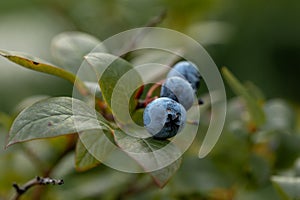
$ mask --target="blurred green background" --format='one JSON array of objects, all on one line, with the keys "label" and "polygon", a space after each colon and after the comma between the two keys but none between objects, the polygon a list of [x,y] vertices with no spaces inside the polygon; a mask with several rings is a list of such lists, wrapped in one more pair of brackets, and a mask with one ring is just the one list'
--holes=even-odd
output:
[{"label": "blurred green background", "polygon": [[[277,0],[271,1],[249,0],[240,1],[236,0],[189,0],[183,1],[161,0],[63,0],[11,0],[9,1],[0,1],[0,49],[4,49],[24,52],[51,61],[50,43],[52,38],[60,32],[74,30],[86,32],[97,37],[102,40],[127,29],[144,26],[151,20],[166,10],[167,16],[158,26],[174,29],[191,36],[202,44],[214,60],[218,67],[227,66],[242,82],[249,80],[256,84],[261,90],[267,99],[280,98],[284,99],[298,109],[300,97],[299,89],[300,61],[300,0]],[[279,199],[270,184],[268,177],[279,170],[281,166],[269,169],[266,165],[266,160],[251,154],[245,157],[234,150],[241,148],[241,152],[249,153],[243,144],[244,140],[226,133],[221,137],[229,143],[219,143],[211,159],[200,160],[194,155],[183,160],[183,166],[168,187],[156,193],[156,189],[151,189],[146,192],[131,196],[128,193],[129,198],[136,199],[142,198],[175,199],[200,199],[208,191],[215,190],[215,195],[211,199],[232,199],[230,195],[236,191],[235,181],[241,175],[245,179],[258,179],[254,186],[245,183],[250,190],[256,188],[257,193],[239,191],[237,196],[242,195],[243,199]],[[12,114],[16,105],[25,98],[33,95],[72,96],[72,85],[65,81],[55,77],[24,69],[0,57],[0,111],[8,114]],[[94,199],[101,194],[103,198],[110,199],[116,198],[109,190],[113,190],[120,185],[123,189],[131,180],[139,179],[143,183],[144,179],[135,174],[131,176],[108,169],[103,166],[86,174],[73,175],[74,185],[80,185],[81,181],[89,183],[81,188],[80,193],[92,193],[94,197],[83,194],[77,199]],[[31,162],[24,158],[18,147],[13,147],[6,151],[0,151],[0,199],[6,197],[8,190],[11,194],[11,182],[16,181],[24,182],[37,173],[32,169]],[[285,138],[281,133],[275,137],[275,143],[282,140],[277,138],[283,137],[287,144],[278,150],[282,159],[291,145],[295,154],[288,165],[292,167],[297,157],[300,144],[290,145],[288,141],[299,141],[298,135],[293,138]],[[58,188],[51,192],[60,194],[57,198],[48,194],[47,199],[61,199],[63,195],[71,197],[75,189],[69,185],[63,190]],[[256,172],[247,177],[244,173],[236,175],[231,171],[239,171],[244,162],[250,162],[248,168]],[[3,146],[7,132],[4,127],[0,128],[0,145]],[[238,159],[237,163],[229,167],[223,164],[228,159]],[[65,169],[56,173],[63,176],[72,166],[67,162]],[[194,168],[195,176],[184,172]],[[41,146],[45,143],[35,141],[32,145]],[[231,158],[227,158],[228,154],[222,152],[228,148]],[[55,142],[45,145],[51,149]],[[228,97],[234,97],[229,88]],[[21,162],[25,162],[22,167],[17,165]],[[297,132],[295,126],[291,132]],[[233,147],[229,145],[238,145]]]},{"label": "blurred green background", "polygon": [[[243,1],[231,0],[224,1],[218,0],[201,1],[193,0],[184,1],[156,0],[151,1],[141,0],[114,0],[110,1],[92,0],[83,1],[77,0],[67,0],[63,1],[53,0],[30,0],[26,1],[18,0],[0,1],[1,16],[0,21],[0,40],[1,48],[10,50],[23,51],[51,61],[50,50],[50,40],[58,33],[69,30],[77,30],[89,33],[96,36],[101,40],[127,29],[144,26],[151,19],[160,14],[163,10],[167,10],[167,16],[160,26],[177,30],[187,34],[199,41],[206,49],[219,67],[228,66],[241,80],[250,80],[257,84],[268,97],[283,97],[293,101],[298,101],[300,97],[298,90],[298,76],[300,72],[300,39],[299,12],[300,4],[298,0],[272,1],[247,0]],[[71,86],[60,80],[40,74],[21,69],[1,59],[0,89],[1,89],[0,109],[8,112],[21,99],[32,94],[48,94],[55,95],[68,94]],[[16,77],[12,82],[11,76]]]}]

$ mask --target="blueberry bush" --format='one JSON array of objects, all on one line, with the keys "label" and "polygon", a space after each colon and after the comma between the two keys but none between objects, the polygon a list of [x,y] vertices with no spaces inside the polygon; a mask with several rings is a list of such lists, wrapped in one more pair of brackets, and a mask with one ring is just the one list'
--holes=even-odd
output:
[{"label": "blueberry bush", "polygon": [[[1,50],[1,55],[11,61],[30,69],[57,76],[73,83],[82,96],[90,97],[92,89],[98,90],[92,98],[96,99],[94,107],[98,112],[96,121],[93,117],[93,108],[81,100],[69,97],[36,97],[28,99],[21,107],[19,114],[13,116],[1,115],[1,123],[10,130],[7,140],[6,147],[22,142],[38,139],[55,138],[50,140],[50,149],[54,148],[56,152],[34,152],[35,146],[25,144],[20,147],[28,153],[43,177],[53,176],[54,170],[71,152],[75,152],[75,168],[80,171],[84,171],[96,168],[91,174],[106,170],[104,166],[99,167],[100,161],[96,159],[78,137],[75,133],[82,132],[94,132],[100,128],[121,148],[135,148],[135,151],[152,151],[161,148],[169,143],[167,139],[176,135],[184,126],[186,122],[186,110],[192,109],[194,90],[198,89],[200,74],[196,71],[182,73],[186,79],[171,75],[177,68],[178,64],[171,70],[161,88],[160,97],[156,98],[154,90],[150,100],[138,106],[139,102],[143,101],[143,92],[148,93],[154,86],[156,90],[160,88],[155,84],[149,88],[142,87],[137,90],[132,101],[133,107],[132,114],[143,112],[143,117],[136,117],[137,123],[144,123],[145,127],[152,136],[142,140],[127,135],[114,125],[113,114],[109,107],[109,101],[112,94],[113,86],[126,70],[132,68],[130,63],[120,58],[107,69],[98,83],[88,83],[76,80],[76,75],[63,67],[59,67],[29,56],[19,53]],[[193,152],[201,140],[201,130],[203,131],[209,118],[209,109],[204,109],[198,136],[200,140],[196,140],[182,161],[178,160],[174,163],[164,168],[148,173],[157,185],[162,188],[183,164],[182,169],[167,188],[176,189],[174,195],[179,197],[188,195],[197,198],[219,198],[230,199],[237,196],[265,195],[269,198],[279,198],[275,190],[285,197],[297,197],[297,178],[284,175],[292,163],[296,163],[299,153],[298,136],[293,133],[293,122],[294,114],[292,109],[285,101],[278,99],[265,100],[260,90],[253,83],[242,84],[224,67],[222,71],[224,78],[237,96],[228,102],[228,110],[225,128],[218,144],[210,156],[206,159],[200,160]],[[76,49],[57,47],[56,59],[65,64],[78,60],[77,67],[82,61],[82,55],[94,47],[88,41],[92,41],[93,37],[82,33],[65,33],[64,36],[74,43],[83,42],[80,57],[75,57],[79,44]],[[155,190],[148,186],[146,177],[135,175],[122,174],[122,180],[111,183],[111,187],[124,185],[114,195],[122,197],[133,191],[124,190],[125,185],[134,180],[131,187],[135,188],[133,194],[150,196],[155,195]],[[93,145],[98,154],[108,153],[99,135],[87,135],[88,144]],[[72,191],[67,183],[66,188],[62,195],[71,195]],[[290,169],[290,174],[297,174],[297,167]],[[115,176],[111,169],[107,178]],[[91,191],[90,196],[97,196],[97,192]],[[172,157],[172,153],[165,151],[167,157]],[[110,54],[101,54],[106,60]],[[72,110],[72,106],[77,108],[76,114]],[[65,57],[61,56],[60,51],[65,53]],[[97,188],[97,179],[93,187]],[[57,158],[51,158],[55,153]],[[102,172],[98,176],[105,176]],[[71,60],[66,60],[69,55]],[[33,143],[39,144],[40,140]],[[187,171],[187,177],[183,177]]]},{"label": "blueberry bush", "polygon": [[[131,53],[117,57],[104,46],[99,46],[99,35],[95,36],[83,32],[74,31],[61,33],[51,41],[51,63],[25,53],[1,49],[0,54],[7,63],[12,62],[21,67],[57,77],[73,85],[77,99],[70,95],[35,95],[20,101],[11,112],[0,112],[0,140],[5,148],[0,153],[0,199],[149,199],[209,199],[213,200],[248,199],[300,199],[300,181],[299,177],[300,167],[299,105],[282,98],[269,98],[270,91],[259,89],[267,86],[248,81],[243,83],[227,67],[220,67],[220,73],[226,85],[228,95],[226,120],[221,136],[211,152],[205,158],[199,158],[198,152],[210,123],[211,115],[210,94],[205,85],[205,78],[201,76],[194,64],[181,58],[162,53],[154,54],[159,59],[166,60],[171,70],[154,75],[161,80],[155,83],[143,85],[142,79],[133,66],[152,55],[150,51]],[[148,170],[143,159],[125,153],[129,151],[135,153],[153,153],[171,144],[175,135],[186,134],[182,129],[198,126],[196,138],[186,152],[178,157],[178,152],[175,147],[170,151],[162,151],[162,157],[175,161],[157,170]],[[129,102],[128,108],[131,118],[149,134],[144,139],[125,134],[123,121],[118,121],[113,105],[114,88],[128,71],[133,75],[122,85],[131,84],[139,86],[130,97],[126,96],[126,86],[115,94]],[[104,137],[123,151],[122,157],[112,157],[119,160],[120,167],[142,168],[143,173],[128,173],[109,168],[97,158],[110,154],[111,150]],[[82,80],[76,75],[83,62],[95,70],[95,74],[101,72],[101,65],[113,60],[109,66],[101,75],[98,82]],[[189,119],[188,114],[193,113],[198,105],[202,120]],[[173,14],[186,8],[174,3]],[[59,5],[62,12],[67,11],[67,6]],[[79,20],[76,26],[83,27],[84,22]],[[98,26],[94,31],[103,36]],[[96,47],[99,54],[90,53]],[[17,97],[23,91],[13,91]],[[70,13],[70,18],[76,18],[76,14]],[[46,76],[44,82],[53,77]],[[200,10],[204,6],[198,6],[196,11]],[[183,26],[184,22],[176,18]],[[108,24],[114,19],[109,19]]]}]

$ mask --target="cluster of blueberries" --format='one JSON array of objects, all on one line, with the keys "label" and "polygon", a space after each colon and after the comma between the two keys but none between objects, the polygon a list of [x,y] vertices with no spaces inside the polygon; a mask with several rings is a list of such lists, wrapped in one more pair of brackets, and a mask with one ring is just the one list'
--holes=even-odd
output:
[{"label": "cluster of blueberries", "polygon": [[200,81],[201,77],[199,72],[197,68],[193,63],[186,61],[181,61],[174,65],[174,66],[170,71],[167,76],[167,78],[161,88],[160,97],[154,100],[146,106],[143,115],[144,125],[147,130],[153,137],[153,138],[163,140],[174,136],[183,129],[186,121],[186,111],[191,108],[194,102],[194,95],[198,89],[200,85]]}]

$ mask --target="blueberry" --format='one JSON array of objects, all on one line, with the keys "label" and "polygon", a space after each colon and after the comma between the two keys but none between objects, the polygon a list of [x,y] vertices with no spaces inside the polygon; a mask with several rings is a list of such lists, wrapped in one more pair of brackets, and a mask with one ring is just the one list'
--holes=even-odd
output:
[{"label": "blueberry", "polygon": [[160,96],[163,97],[167,97],[172,99],[183,105],[183,107],[187,110],[192,107],[194,100],[194,91],[190,84],[185,80],[179,77],[173,76],[175,77],[168,78],[162,86]]},{"label": "blueberry", "polygon": [[190,83],[195,92],[199,89],[201,76],[197,68],[193,63],[186,61],[181,61],[174,65],[174,66],[170,71],[167,76],[167,78],[178,76],[185,79],[186,80]]},{"label": "blueberry", "polygon": [[148,132],[156,139],[166,139],[174,136],[181,131],[185,124],[186,118],[186,112],[183,106],[170,98],[162,97],[156,99],[147,105],[144,111],[143,115],[144,125]]}]

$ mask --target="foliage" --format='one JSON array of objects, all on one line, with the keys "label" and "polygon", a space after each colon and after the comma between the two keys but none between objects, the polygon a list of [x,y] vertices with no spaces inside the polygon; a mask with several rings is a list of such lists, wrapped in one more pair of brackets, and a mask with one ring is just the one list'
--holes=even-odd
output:
[{"label": "foliage", "polygon": [[[202,105],[200,127],[193,144],[184,155],[166,167],[159,170],[142,174],[130,174],[114,170],[102,164],[96,157],[108,154],[111,150],[107,146],[104,136],[123,150],[133,152],[143,151],[152,153],[168,144],[169,140],[159,141],[152,139],[137,139],[127,135],[116,126],[113,116],[118,115],[111,102],[114,87],[123,74],[131,70],[134,75],[130,79],[123,79],[124,83],[139,85],[142,81],[139,75],[132,66],[133,61],[145,58],[131,55],[116,59],[103,45],[98,49],[101,53],[88,53],[100,42],[97,38],[86,33],[74,32],[66,32],[57,36],[51,44],[55,65],[23,53],[1,50],[0,55],[25,68],[56,76],[72,83],[80,94],[80,99],[65,97],[33,96],[24,100],[9,114],[0,112],[0,145],[8,147],[5,151],[0,151],[0,199],[9,197],[13,193],[12,182],[24,183],[36,176],[50,176],[64,179],[65,184],[58,187],[41,187],[29,190],[23,199],[191,199],[300,199],[299,190],[299,172],[300,140],[297,107],[286,100],[276,98],[266,99],[264,94],[270,91],[262,91],[251,82],[242,83],[226,68],[222,69],[223,78],[236,96],[228,100],[228,109],[225,127],[219,141],[209,156],[200,160],[197,155],[203,139],[203,134],[209,125],[210,113],[209,105]],[[140,101],[127,95],[125,84],[117,91],[120,99],[130,102],[130,113],[137,123],[141,124],[141,114],[143,110],[138,105]],[[81,81],[75,74],[83,61],[86,61],[101,78],[98,83]],[[124,158],[131,162],[132,167],[145,168],[142,161],[131,155],[124,154]],[[174,3],[171,15],[178,16],[175,12],[181,12],[182,6]],[[177,151],[163,152],[166,157],[177,158]],[[118,123],[126,124],[126,118],[120,116]],[[107,64],[111,67],[101,72],[101,67]],[[178,24],[185,26],[186,21],[182,20]],[[72,109],[74,104],[78,110],[74,113]],[[206,98],[201,87],[201,97]],[[91,94],[97,89],[98,95]],[[62,9],[68,9],[61,4]],[[145,87],[145,92],[150,88]],[[189,6],[183,8],[189,10]]]}]

